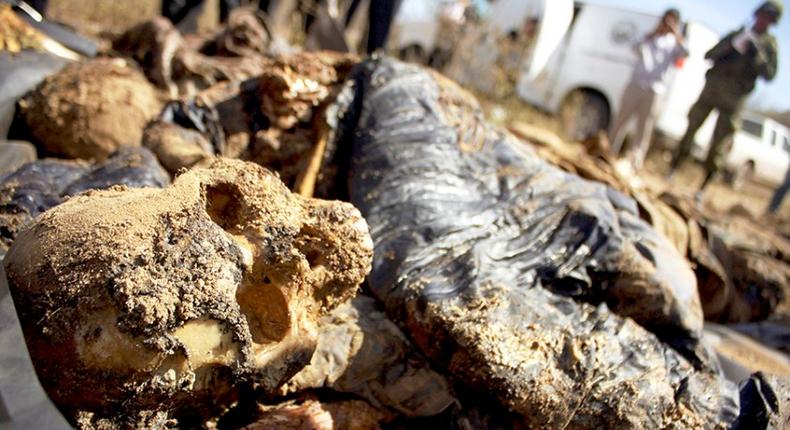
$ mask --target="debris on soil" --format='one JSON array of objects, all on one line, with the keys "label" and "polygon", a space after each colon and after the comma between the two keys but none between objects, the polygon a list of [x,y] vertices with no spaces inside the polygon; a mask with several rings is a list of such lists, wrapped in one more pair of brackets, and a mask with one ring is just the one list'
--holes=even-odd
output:
[{"label": "debris on soil", "polygon": [[104,189],[119,185],[123,185],[131,188],[154,187],[162,188],[169,183],[169,178],[152,154],[144,148],[125,148],[115,153],[103,163],[92,165],[86,162],[54,159],[44,159],[26,164],[13,173],[0,179],[0,254],[4,254],[15,238],[19,230],[31,223],[34,218],[45,211],[63,202],[66,198],[90,189]]},{"label": "debris on soil", "polygon": [[68,158],[102,161],[121,147],[140,146],[144,126],[159,113],[161,106],[158,94],[144,76],[120,60],[99,59],[69,65],[58,73],[46,79],[20,103],[24,117],[32,135],[41,143],[47,152]]},{"label": "debris on soil", "polygon": [[357,395],[373,405],[404,417],[428,417],[440,414],[456,401],[445,378],[431,369],[427,362],[418,355],[403,333],[377,308],[375,300],[366,296],[359,296],[350,302],[340,306],[320,321],[319,328],[318,345],[310,364],[297,374],[284,388],[285,393],[321,388],[329,388],[337,392]]},{"label": "debris on soil", "polygon": [[323,163],[317,173],[316,195],[320,197],[334,197],[331,190],[335,185],[337,171],[330,162],[337,149],[328,137],[332,132],[331,122],[337,122],[328,113],[353,66],[358,60],[355,56],[326,52],[313,53],[300,53],[277,57],[273,64],[264,68],[261,78],[238,83],[223,83],[198,94],[195,98],[218,112],[226,139],[226,156],[232,156],[251,161],[278,172],[282,180],[292,189],[296,190],[298,180],[308,167],[314,155],[314,149],[323,137],[329,145],[319,156]]},{"label": "debris on soil", "polygon": [[212,39],[206,42],[200,50],[204,54],[211,56],[245,57],[259,55],[272,56],[275,52],[272,48],[272,35],[261,15],[255,8],[235,8],[230,14],[227,21]]},{"label": "debris on soil", "polygon": [[259,17],[249,8],[239,8],[232,12],[227,24],[213,39],[203,41],[185,40],[169,20],[159,17],[134,26],[113,41],[112,46],[114,50],[137,61],[146,72],[146,76],[159,87],[174,96],[179,95],[188,97],[203,89],[223,81],[239,81],[260,75],[265,67],[271,64],[271,57],[279,52],[277,46],[272,46],[270,34]]},{"label": "debris on soil", "polygon": [[79,195],[45,213],[19,235],[4,261],[10,287],[40,380],[55,403],[74,417],[80,411],[94,415],[92,419],[123,420],[145,415],[182,419],[181,426],[202,422],[236,401],[243,385],[272,393],[308,363],[316,347],[319,318],[352,297],[370,269],[372,246],[365,221],[351,204],[302,198],[289,192],[276,176],[255,164],[221,158],[206,168],[196,168],[178,177],[172,185],[162,190],[119,187]]},{"label": "debris on soil", "polygon": [[244,427],[243,430],[268,430],[272,429],[291,430],[380,430],[387,420],[387,415],[373,408],[365,402],[357,400],[351,400],[328,403],[324,403],[314,400],[309,400],[302,402],[291,402],[264,408],[259,419],[254,423]]}]

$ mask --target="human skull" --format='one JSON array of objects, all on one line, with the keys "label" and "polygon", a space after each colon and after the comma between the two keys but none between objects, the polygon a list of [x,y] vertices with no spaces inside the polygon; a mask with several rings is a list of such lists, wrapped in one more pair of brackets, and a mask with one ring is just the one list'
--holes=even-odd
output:
[{"label": "human skull", "polygon": [[307,199],[291,193],[272,173],[254,164],[221,158],[208,167],[183,173],[169,188],[132,190],[121,187],[82,194],[47,212],[17,238],[5,261],[9,283],[40,379],[54,401],[68,412],[87,411],[116,417],[145,410],[168,410],[176,417],[189,405],[193,414],[197,404],[226,405],[235,399],[242,384],[271,392],[308,363],[316,346],[317,320],[329,310],[351,298],[370,269],[372,244],[365,221],[351,204]]}]

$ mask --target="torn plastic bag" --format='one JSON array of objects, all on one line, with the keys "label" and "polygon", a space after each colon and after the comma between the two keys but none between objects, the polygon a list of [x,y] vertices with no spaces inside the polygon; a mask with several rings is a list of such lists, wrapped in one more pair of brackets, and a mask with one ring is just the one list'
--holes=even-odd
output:
[{"label": "torn plastic bag", "polygon": [[125,185],[129,187],[163,187],[169,183],[169,177],[159,164],[151,152],[144,148],[131,147],[119,150],[104,162],[95,166],[84,162],[53,159],[43,159],[25,165],[15,172],[5,177],[0,184],[0,253],[4,253],[21,228],[41,213],[61,203],[65,198],[90,189],[104,189],[116,185]]},{"label": "torn plastic bag", "polygon": [[716,360],[699,342],[703,321],[693,273],[671,244],[638,218],[635,202],[608,188],[562,172],[538,158],[529,146],[486,125],[476,101],[453,84],[422,69],[387,59],[367,61],[354,72],[351,88],[357,93],[342,118],[340,142],[355,146],[350,174],[350,200],[365,214],[376,248],[369,287],[384,303],[389,316],[404,329],[423,352],[457,382],[471,387],[482,395],[493,396],[535,428],[662,428],[680,423],[684,427],[726,427],[734,422],[739,413],[737,388],[718,373]]}]

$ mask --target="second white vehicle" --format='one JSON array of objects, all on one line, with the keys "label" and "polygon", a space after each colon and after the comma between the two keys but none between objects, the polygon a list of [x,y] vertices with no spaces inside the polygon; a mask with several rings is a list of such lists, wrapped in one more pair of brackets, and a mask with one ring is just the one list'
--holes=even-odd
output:
[{"label": "second white vehicle", "polygon": [[[790,129],[775,121],[756,114],[745,114],[743,118],[741,128],[735,135],[732,142],[732,146],[725,161],[725,169],[733,186],[737,188],[748,180],[753,180],[775,186],[781,184],[790,165]],[[698,141],[695,146],[693,155],[700,160],[704,160],[707,155],[710,138],[706,138]]]}]

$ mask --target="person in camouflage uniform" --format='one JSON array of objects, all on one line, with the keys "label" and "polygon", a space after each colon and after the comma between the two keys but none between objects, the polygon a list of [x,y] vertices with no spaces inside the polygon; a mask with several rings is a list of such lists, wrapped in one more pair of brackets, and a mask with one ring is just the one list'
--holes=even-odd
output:
[{"label": "person in camouflage uniform", "polygon": [[670,177],[690,155],[696,133],[714,109],[719,114],[705,163],[707,175],[701,187],[701,191],[706,187],[724,165],[726,153],[725,144],[729,142],[740,124],[740,115],[747,97],[754,89],[757,79],[761,77],[768,81],[773,80],[777,72],[777,63],[778,49],[775,37],[768,32],[769,27],[777,23],[783,11],[782,0],[768,0],[756,10],[754,24],[750,29],[742,28],[727,35],[706,54],[706,58],[713,61],[713,66],[707,73],[705,86],[698,100],[692,107],[688,115],[688,128],[672,161]]}]

